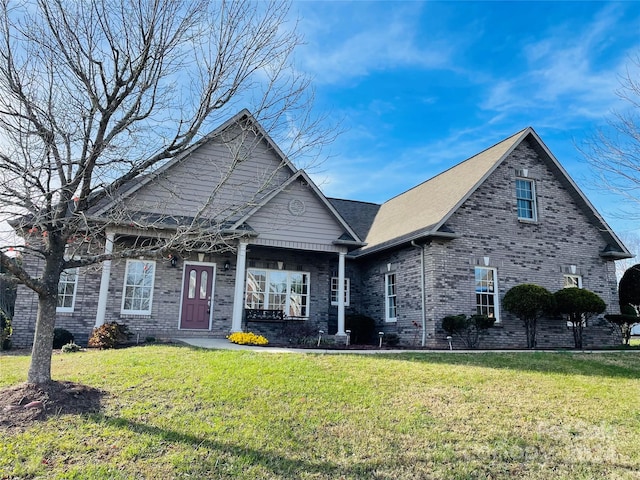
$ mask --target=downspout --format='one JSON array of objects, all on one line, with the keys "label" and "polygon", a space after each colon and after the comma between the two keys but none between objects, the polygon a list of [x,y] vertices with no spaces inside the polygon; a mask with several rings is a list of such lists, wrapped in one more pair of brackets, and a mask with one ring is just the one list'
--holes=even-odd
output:
[{"label": "downspout", "polygon": [[425,285],[425,245],[419,245],[412,239],[411,244],[412,246],[420,249],[421,266],[420,270],[421,284],[421,313],[422,333],[422,337],[421,346],[424,347],[426,346],[426,308]]}]

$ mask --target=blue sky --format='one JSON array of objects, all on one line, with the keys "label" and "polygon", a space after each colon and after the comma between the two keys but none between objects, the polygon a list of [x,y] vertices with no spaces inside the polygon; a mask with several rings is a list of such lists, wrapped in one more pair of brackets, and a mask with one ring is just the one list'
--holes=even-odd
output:
[{"label": "blue sky", "polygon": [[330,147],[330,156],[313,174],[325,195],[381,203],[524,128],[531,125],[618,234],[640,229],[640,224],[620,217],[619,201],[601,193],[592,180],[594,176],[576,147],[604,123],[612,111],[627,107],[616,94],[631,57],[640,53],[640,2],[316,2],[294,2],[293,10],[300,18],[299,30],[307,43],[297,51],[297,67],[313,77],[318,112],[330,112],[333,118],[340,120],[344,131]]}]

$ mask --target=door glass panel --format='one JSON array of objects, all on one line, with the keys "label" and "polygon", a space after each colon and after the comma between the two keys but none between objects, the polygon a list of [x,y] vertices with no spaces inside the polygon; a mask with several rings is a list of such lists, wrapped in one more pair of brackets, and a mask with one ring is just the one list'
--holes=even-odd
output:
[{"label": "door glass panel", "polygon": [[196,276],[197,274],[195,270],[191,270],[189,274],[188,298],[191,299],[195,298],[195,294],[197,277]]},{"label": "door glass panel", "polygon": [[201,272],[200,293],[200,299],[206,299],[207,297],[207,291],[208,273],[207,271],[203,271]]}]

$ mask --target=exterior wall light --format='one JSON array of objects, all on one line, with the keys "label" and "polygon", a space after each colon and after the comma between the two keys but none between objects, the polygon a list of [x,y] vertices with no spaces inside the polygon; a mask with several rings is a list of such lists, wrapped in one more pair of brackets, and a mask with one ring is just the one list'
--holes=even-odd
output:
[{"label": "exterior wall light", "polygon": [[231,266],[231,264],[228,260],[224,263],[223,267],[224,271],[226,271],[230,270]]}]

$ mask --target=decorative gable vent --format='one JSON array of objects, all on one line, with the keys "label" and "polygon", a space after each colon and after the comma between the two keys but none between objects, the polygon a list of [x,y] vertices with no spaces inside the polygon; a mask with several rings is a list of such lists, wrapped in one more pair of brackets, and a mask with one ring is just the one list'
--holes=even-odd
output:
[{"label": "decorative gable vent", "polygon": [[520,168],[522,169],[516,169],[516,176],[526,178],[528,177],[528,169],[524,168]]},{"label": "decorative gable vent", "polygon": [[303,178],[300,178],[300,180],[299,182],[301,186],[306,187],[310,184]]}]

